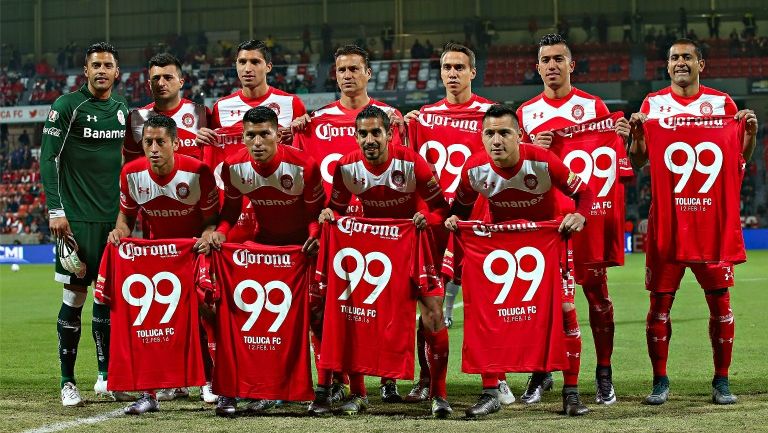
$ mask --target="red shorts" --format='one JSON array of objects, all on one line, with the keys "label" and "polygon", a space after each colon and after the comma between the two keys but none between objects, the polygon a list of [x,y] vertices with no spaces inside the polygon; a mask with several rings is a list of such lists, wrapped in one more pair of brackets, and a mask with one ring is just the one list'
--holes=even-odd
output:
[{"label": "red shorts", "polygon": [[574,274],[576,283],[581,286],[590,288],[597,287],[605,287],[607,284],[607,272],[606,267],[602,266],[584,265],[578,265],[574,267]]},{"label": "red shorts", "polygon": [[686,268],[690,268],[699,284],[705,290],[713,290],[731,287],[734,285],[734,265],[730,262],[708,263],[684,263],[676,262],[672,263],[654,259],[653,254],[647,254],[646,259],[646,289],[655,293],[673,293],[677,291]]}]

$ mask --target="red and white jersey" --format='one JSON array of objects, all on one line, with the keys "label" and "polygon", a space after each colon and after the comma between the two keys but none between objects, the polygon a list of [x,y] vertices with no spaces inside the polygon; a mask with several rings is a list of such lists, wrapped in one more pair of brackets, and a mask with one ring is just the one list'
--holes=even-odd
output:
[{"label": "red and white jersey", "polygon": [[202,385],[205,381],[200,344],[198,303],[194,275],[194,256],[192,249],[195,241],[191,239],[146,240],[128,238],[118,246],[108,242],[102,258],[93,297],[110,307],[111,335],[108,373],[110,391],[139,391]]},{"label": "red and white jersey", "polygon": [[546,96],[544,92],[524,103],[518,108],[517,113],[523,136],[528,136],[532,142],[539,132],[560,129],[607,115],[609,111],[602,99],[573,87],[571,92],[563,98],[553,99]]},{"label": "red and white jersey", "polygon": [[[595,197],[590,213],[585,216],[587,220],[584,229],[580,232],[573,233],[573,241],[574,259],[576,264],[607,266],[624,265],[624,234],[625,212],[624,187],[622,180],[631,179],[634,175],[626,153],[624,139],[615,133],[614,127],[617,120],[623,117],[623,113],[617,112],[610,115],[554,131],[554,137],[550,150],[563,160],[566,166],[588,184],[594,193]],[[573,200],[558,193],[561,213],[566,214],[575,211],[575,206]]]},{"label": "red and white jersey", "polygon": [[[249,243],[243,244],[225,243],[220,250],[212,253],[210,259],[210,272],[216,275],[216,284],[205,284],[201,288],[216,307],[216,334],[217,348],[212,380],[214,393],[230,397],[296,401],[304,401],[313,399],[309,344],[308,266],[307,258],[300,247],[277,247]],[[207,260],[201,259],[197,264],[202,267]]]},{"label": "red and white jersey", "polygon": [[442,282],[437,276],[432,262],[426,231],[416,229],[411,220],[365,219],[342,217],[335,222],[323,225],[321,245],[317,268],[318,279],[325,292],[325,306],[320,368],[392,378],[409,379],[413,378],[416,297],[431,287],[442,291]]},{"label": "red and white jersey", "polygon": [[193,157],[199,160],[203,160],[203,148],[195,143],[198,130],[204,127],[208,127],[210,123],[211,113],[209,109],[203,105],[195,103],[183,98],[180,103],[175,109],[168,111],[156,110],[154,102],[138,109],[132,110],[128,116],[126,137],[124,143],[123,153],[126,163],[144,155],[142,144],[142,135],[144,124],[149,117],[156,115],[164,115],[173,119],[177,127],[177,135],[180,141],[177,153]]},{"label": "red and white jersey", "polygon": [[531,144],[519,143],[520,160],[513,168],[503,168],[496,166],[485,151],[472,155],[463,168],[460,182],[455,199],[464,206],[472,206],[479,195],[485,197],[489,203],[489,217],[491,222],[498,222],[524,218],[533,221],[541,221],[553,219],[558,215],[558,208],[555,194],[558,190],[569,197],[588,188],[581,178],[569,170],[567,166],[549,150]]},{"label": "red and white jersey", "polygon": [[[356,127],[355,122],[356,117],[363,108],[352,110],[345,108],[339,100],[313,112],[311,120],[305,130],[294,136],[293,146],[303,150],[319,163],[326,194],[330,196],[336,163],[342,157],[359,149],[355,136]],[[388,115],[394,112],[397,116],[402,117],[401,113],[393,107],[371,98],[369,104],[380,108]],[[354,200],[351,204],[347,213],[351,215],[363,215],[358,202]],[[403,144],[398,133],[393,132],[392,143],[398,145]]]},{"label": "red and white jersey", "polygon": [[649,219],[647,248],[656,248],[656,257],[669,262],[725,262],[740,263],[746,260],[745,250],[740,220],[740,190],[745,167],[742,151],[745,122],[734,120],[732,115],[711,117],[679,116],[660,119],[651,119],[643,123],[650,164],[652,204]]},{"label": "red and white jersey", "polygon": [[204,221],[217,214],[219,206],[218,195],[214,179],[209,167],[192,157],[175,154],[174,159],[174,168],[168,175],[160,176],[153,172],[146,156],[131,162],[123,166],[120,178],[120,211],[130,217],[137,217],[140,208],[149,228],[149,239],[160,239],[194,237],[199,237],[205,228]]},{"label": "red and white jersey", "polygon": [[264,164],[255,163],[246,147],[229,157],[223,165],[222,176],[226,196],[219,229],[228,236],[232,226],[231,221],[235,220],[241,209],[242,197],[246,197],[252,205],[257,226],[255,238],[257,242],[274,245],[303,244],[309,236],[319,237],[319,227],[317,219],[325,201],[325,194],[322,186],[319,169],[314,160],[303,152],[290,146],[278,145],[276,153],[272,160]]},{"label": "red and white jersey", "polygon": [[677,96],[672,90],[671,86],[647,95],[642,104],[640,111],[648,115],[648,119],[656,119],[683,114],[693,116],[708,116],[735,115],[738,110],[735,103],[728,94],[705,86],[701,85],[698,93],[690,97]]},{"label": "red and white jersey", "polygon": [[563,283],[560,264],[565,241],[558,232],[559,221],[534,222],[517,220],[493,225],[486,225],[475,222],[460,222],[455,233],[463,254],[464,338],[462,350],[462,371],[466,373],[526,372],[562,370],[568,366],[565,349],[561,309]]},{"label": "red and white jersey", "polygon": [[376,166],[370,164],[359,149],[341,158],[336,166],[333,181],[333,186],[329,206],[336,211],[343,214],[353,195],[358,197],[362,205],[364,215],[368,218],[412,218],[419,208],[420,199],[432,212],[425,215],[431,224],[440,224],[447,215],[448,205],[444,198],[439,184],[426,162],[412,150],[404,146],[390,144],[388,148],[388,161]]}]

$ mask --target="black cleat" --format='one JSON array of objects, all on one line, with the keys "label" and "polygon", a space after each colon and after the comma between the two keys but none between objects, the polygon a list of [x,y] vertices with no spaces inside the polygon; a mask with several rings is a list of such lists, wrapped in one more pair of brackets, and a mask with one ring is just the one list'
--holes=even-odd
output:
[{"label": "black cleat", "polygon": [[554,382],[553,377],[551,372],[547,372],[542,380],[541,384],[543,392],[544,391],[548,391],[552,390],[554,386]]},{"label": "black cleat", "polygon": [[331,386],[330,391],[330,400],[331,404],[336,403],[343,401],[351,394],[350,389],[350,385],[334,380]]},{"label": "black cleat", "polygon": [[320,386],[315,388],[315,397],[308,407],[308,414],[315,416],[323,416],[331,414],[331,401],[328,388]]},{"label": "black cleat", "polygon": [[666,402],[669,398],[670,384],[669,380],[667,376],[658,376],[654,378],[653,388],[651,394],[645,398],[645,403],[651,405],[660,405]]},{"label": "black cleat", "polygon": [[737,397],[730,392],[728,378],[723,376],[714,376],[712,383],[712,403],[724,405],[727,404],[733,404],[737,402]]},{"label": "black cleat", "polygon": [[491,393],[484,392],[480,394],[477,402],[465,410],[466,416],[470,418],[475,418],[485,416],[499,411],[501,407],[499,399]]},{"label": "black cleat", "polygon": [[215,410],[215,415],[222,417],[233,417],[236,412],[237,400],[234,398],[222,396],[219,396]]},{"label": "black cleat", "polygon": [[609,405],[614,404],[617,400],[612,381],[612,371],[610,366],[606,367],[598,366],[596,370],[596,403],[600,404]]},{"label": "black cleat", "polygon": [[399,394],[396,382],[392,380],[388,380],[380,386],[380,392],[382,401],[386,403],[401,403],[403,399]]},{"label": "black cleat", "polygon": [[529,378],[526,390],[523,394],[520,399],[524,404],[534,404],[540,402],[542,398],[543,390],[543,382],[546,376],[546,373],[533,373]]},{"label": "black cleat", "polygon": [[580,416],[585,415],[590,411],[582,402],[577,388],[573,387],[564,387],[562,392],[563,402],[563,410],[567,416]]},{"label": "black cleat", "polygon": [[436,397],[432,399],[432,406],[431,410],[433,417],[443,419],[449,417],[453,411],[450,405],[447,400],[441,397]]}]

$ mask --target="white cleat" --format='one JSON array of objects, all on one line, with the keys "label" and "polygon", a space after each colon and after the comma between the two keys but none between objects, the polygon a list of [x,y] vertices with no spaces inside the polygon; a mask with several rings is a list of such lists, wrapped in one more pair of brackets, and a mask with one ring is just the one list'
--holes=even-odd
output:
[{"label": "white cleat", "polygon": [[515,398],[508,385],[505,380],[500,380],[497,387],[498,391],[498,398],[501,404],[506,405],[510,405],[515,402]]},{"label": "white cleat", "polygon": [[205,385],[200,387],[200,397],[205,403],[212,404],[216,404],[218,400],[218,396],[212,392],[212,387],[211,382],[207,382]]},{"label": "white cleat", "polygon": [[64,407],[81,407],[85,405],[77,387],[71,382],[66,382],[61,390],[61,400]]},{"label": "white cleat", "polygon": [[134,401],[136,398],[125,392],[121,391],[109,391],[107,386],[109,381],[103,380],[100,375],[94,385],[94,391],[97,397],[113,401],[126,402]]},{"label": "white cleat", "polygon": [[185,387],[181,388],[175,388],[161,389],[156,392],[157,400],[160,401],[171,401],[178,398],[185,398],[189,396],[189,392],[188,388]]}]

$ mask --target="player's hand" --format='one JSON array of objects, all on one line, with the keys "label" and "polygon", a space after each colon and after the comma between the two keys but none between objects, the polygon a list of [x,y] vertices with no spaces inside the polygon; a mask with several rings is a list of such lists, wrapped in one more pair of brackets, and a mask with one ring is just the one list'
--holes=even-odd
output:
[{"label": "player's hand", "polygon": [[559,232],[564,233],[578,232],[582,230],[586,222],[586,218],[579,213],[568,213],[564,218],[558,230]]},{"label": "player's hand", "polygon": [[647,119],[647,115],[641,112],[637,112],[632,114],[629,120],[630,128],[630,132],[632,136],[633,140],[642,140],[644,137],[644,131],[642,125]]},{"label": "player's hand", "polygon": [[416,212],[414,215],[412,220],[417,229],[422,230],[426,228],[427,226],[427,218],[420,212]]},{"label": "player's hand", "polygon": [[460,221],[458,216],[456,215],[451,215],[450,217],[445,220],[444,225],[447,229],[451,231],[455,231],[458,227],[457,223]]},{"label": "player's hand", "polygon": [[335,218],[333,212],[330,208],[326,208],[321,211],[321,212],[318,218],[318,222],[321,224],[328,222],[334,222]]},{"label": "player's hand", "polygon": [[302,252],[310,256],[316,255],[319,249],[319,242],[317,238],[310,236],[305,242],[302,248]]},{"label": "player's hand", "polygon": [[546,149],[548,149],[551,145],[553,140],[554,134],[552,131],[542,131],[535,136],[533,144],[537,145]]},{"label": "player's hand", "polygon": [[419,111],[420,110],[413,110],[409,112],[404,116],[404,121],[406,125],[409,125],[412,120],[414,120],[418,119]]},{"label": "player's hand", "polygon": [[203,234],[198,242],[205,247],[205,252],[203,252],[198,250],[199,253],[206,254],[210,253],[214,249],[219,250],[221,246],[226,240],[226,236],[222,233],[216,230],[212,231],[208,231]]},{"label": "player's hand", "polygon": [[121,243],[121,239],[127,237],[120,229],[116,228],[115,227],[108,235],[107,242],[113,244],[117,246]]},{"label": "player's hand", "polygon": [[205,233],[200,238],[196,238],[195,244],[193,247],[193,251],[199,254],[205,255],[209,254],[211,250],[210,246],[210,242],[205,239],[206,238]]},{"label": "player's hand", "polygon": [[288,128],[278,127],[278,134],[277,132],[278,143],[285,144],[289,144],[292,140],[292,133],[290,128]]},{"label": "player's hand", "polygon": [[756,116],[753,110],[749,109],[744,109],[737,112],[734,117],[735,120],[741,120],[742,118],[746,120],[745,130],[745,134],[751,137],[757,135],[757,128],[758,124]]},{"label": "player's hand", "polygon": [[212,129],[206,128],[200,128],[197,133],[196,139],[195,140],[195,144],[199,146],[208,145],[217,145],[218,141],[216,133]]},{"label": "player's hand", "polygon": [[290,127],[291,133],[296,132],[304,130],[311,121],[311,117],[307,114],[305,114],[296,118],[291,122]]},{"label": "player's hand", "polygon": [[622,117],[616,121],[614,131],[625,140],[629,137],[630,131],[630,126],[629,122],[626,118]]},{"label": "player's hand", "polygon": [[56,238],[63,238],[72,232],[67,217],[56,217],[54,218],[50,218],[49,223],[50,234]]}]

